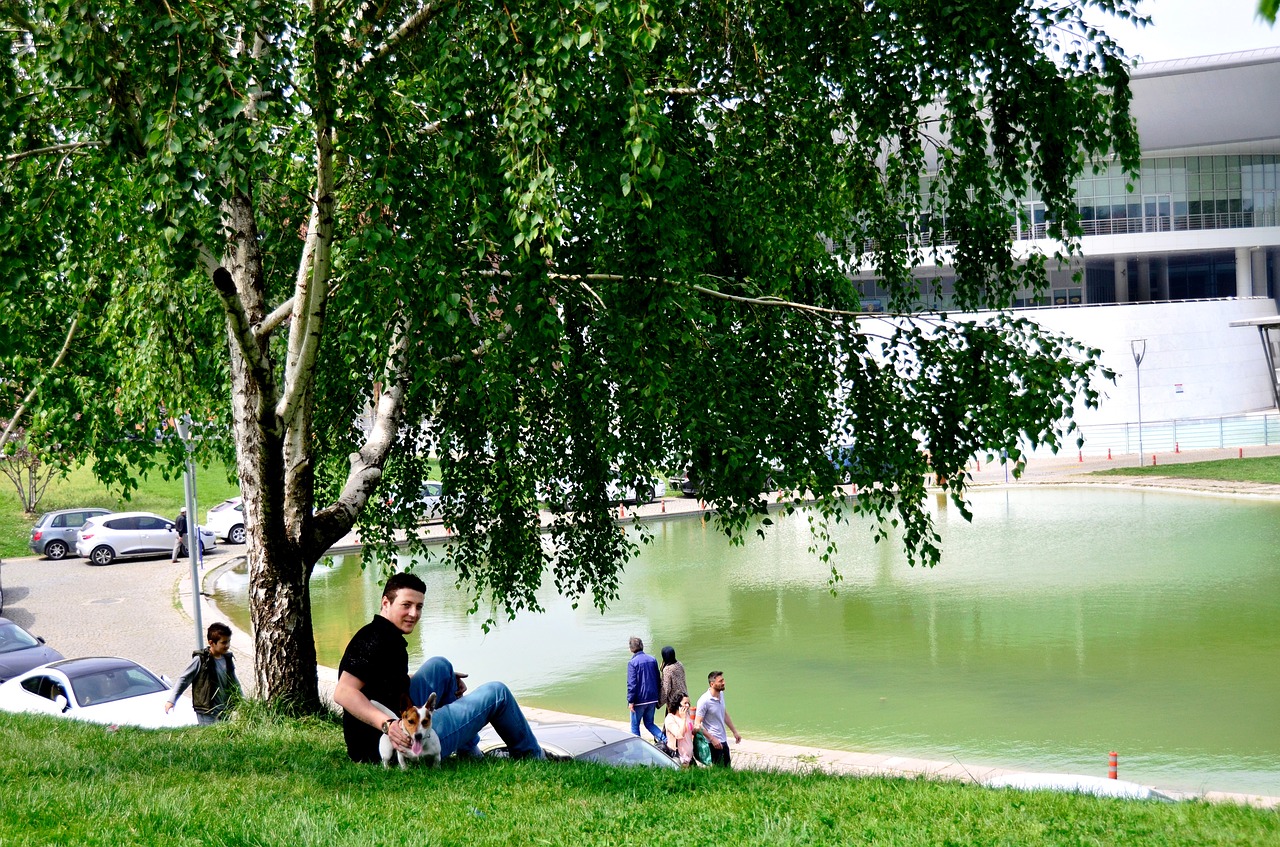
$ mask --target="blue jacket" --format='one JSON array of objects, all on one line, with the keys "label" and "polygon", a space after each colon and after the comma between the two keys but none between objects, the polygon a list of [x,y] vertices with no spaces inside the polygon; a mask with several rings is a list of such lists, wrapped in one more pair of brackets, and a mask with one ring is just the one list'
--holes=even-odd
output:
[{"label": "blue jacket", "polygon": [[658,663],[655,658],[641,651],[634,654],[628,665],[627,692],[627,703],[634,705],[656,704],[659,698],[660,678]]}]

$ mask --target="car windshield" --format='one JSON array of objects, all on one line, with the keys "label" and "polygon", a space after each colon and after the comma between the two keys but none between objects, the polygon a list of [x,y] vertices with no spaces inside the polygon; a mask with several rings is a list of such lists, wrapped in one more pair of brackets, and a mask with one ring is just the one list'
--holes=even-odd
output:
[{"label": "car windshield", "polygon": [[82,707],[165,691],[169,687],[140,666],[115,668],[86,675],[73,680],[76,700]]},{"label": "car windshield", "polygon": [[638,738],[631,738],[619,741],[578,756],[579,760],[592,761],[615,765],[640,765],[665,767],[670,766],[672,760],[653,745]]},{"label": "car windshield", "polygon": [[39,642],[32,636],[20,627],[13,624],[0,625],[0,654],[8,653],[39,646]]}]

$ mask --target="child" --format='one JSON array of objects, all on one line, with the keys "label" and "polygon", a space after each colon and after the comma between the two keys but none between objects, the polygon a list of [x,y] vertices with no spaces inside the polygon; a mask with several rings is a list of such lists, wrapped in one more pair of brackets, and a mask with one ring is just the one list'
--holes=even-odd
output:
[{"label": "child", "polygon": [[178,680],[165,707],[168,713],[187,687],[191,686],[193,703],[199,725],[211,725],[225,718],[230,697],[233,691],[238,694],[240,690],[240,684],[235,673],[233,656],[229,653],[231,630],[225,623],[213,622],[207,629],[208,648],[193,653],[194,658]]},{"label": "child", "polygon": [[664,722],[664,728],[668,750],[681,765],[688,766],[692,763],[694,740],[693,719],[690,712],[690,700],[687,694],[681,691],[673,695],[667,706],[667,715]]}]

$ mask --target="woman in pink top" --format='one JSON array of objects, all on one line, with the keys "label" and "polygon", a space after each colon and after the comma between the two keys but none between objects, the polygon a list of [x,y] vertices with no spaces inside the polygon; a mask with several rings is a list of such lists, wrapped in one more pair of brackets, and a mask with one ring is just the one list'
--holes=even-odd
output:
[{"label": "woman in pink top", "polygon": [[667,704],[668,712],[663,725],[668,748],[675,753],[680,765],[689,766],[693,757],[693,721],[690,700],[685,692],[676,692]]}]

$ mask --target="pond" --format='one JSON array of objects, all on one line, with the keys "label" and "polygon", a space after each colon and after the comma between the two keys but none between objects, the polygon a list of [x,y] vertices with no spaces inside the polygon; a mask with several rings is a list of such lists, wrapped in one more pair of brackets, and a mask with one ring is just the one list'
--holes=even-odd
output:
[{"label": "pond", "polygon": [[[971,525],[951,507],[931,502],[943,541],[943,562],[934,569],[910,568],[894,542],[873,544],[863,523],[839,532],[842,580],[834,597],[827,588],[828,568],[807,552],[810,536],[804,517],[778,518],[764,540],[750,534],[745,547],[732,547],[714,525],[693,517],[654,522],[652,543],[627,567],[620,598],[605,615],[542,593],[545,614],[523,616],[484,634],[448,568],[438,559],[415,567],[427,583],[427,609],[410,645],[411,657],[446,654],[476,682],[502,678],[527,705],[626,720],[625,675],[628,636],[640,635],[651,655],[672,644],[687,669],[694,698],[703,692],[708,671],[725,671],[729,710],[744,737],[1013,768],[1105,775],[1108,751],[1119,751],[1121,778],[1173,789],[1233,791],[1280,795],[1280,590],[1280,504],[1116,489],[1024,487],[973,492]],[[321,663],[336,666],[347,639],[378,610],[377,570],[350,556],[326,561],[312,579],[317,645]],[[233,575],[218,583],[218,604],[247,631],[245,577]]]}]

